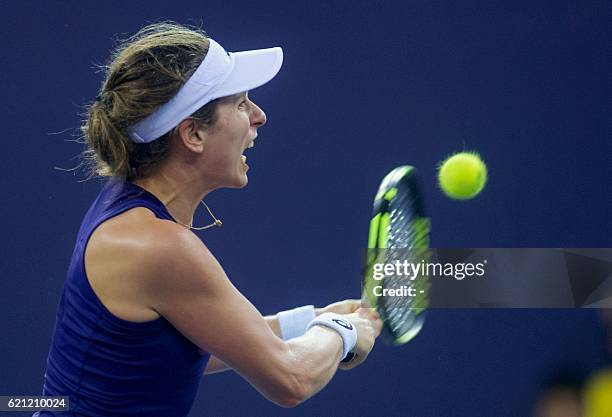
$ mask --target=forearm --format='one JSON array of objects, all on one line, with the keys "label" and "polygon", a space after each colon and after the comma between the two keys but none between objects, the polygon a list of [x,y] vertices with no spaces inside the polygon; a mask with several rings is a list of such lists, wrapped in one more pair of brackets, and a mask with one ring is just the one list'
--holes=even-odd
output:
[{"label": "forearm", "polygon": [[[265,397],[283,407],[293,407],[316,394],[329,382],[336,372],[345,348],[344,343],[344,337],[336,330],[331,329],[326,326],[316,325],[312,327],[301,336],[295,337],[289,340],[283,340],[274,334],[275,318],[267,318],[268,331],[261,330],[254,333],[268,341],[260,343],[254,340],[252,346],[268,345],[264,348],[252,350],[241,348],[234,361],[227,361],[228,365],[232,367]],[[226,366],[218,359],[212,358],[208,369],[211,373],[220,370],[220,365]]]},{"label": "forearm", "polygon": [[264,368],[258,367],[258,372],[238,372],[244,377],[263,395],[272,402],[284,407],[294,407],[317,393],[329,382],[337,370],[343,348],[342,338],[333,330],[319,326],[315,326],[303,335],[287,341],[276,339],[275,347],[268,351],[253,352],[259,358],[255,363],[259,364],[266,363]]},{"label": "forearm", "polygon": [[276,313],[275,315],[265,316],[264,318],[266,322],[271,329],[274,333],[277,336],[282,338],[282,337],[278,320]]},{"label": "forearm", "polygon": [[[204,374],[208,375],[225,371],[232,369],[217,357],[211,356],[211,357],[205,369]],[[266,322],[276,336],[282,337],[278,320],[276,313],[275,315],[265,316],[264,318]],[[315,315],[317,316],[321,314],[321,309],[315,307]]]}]

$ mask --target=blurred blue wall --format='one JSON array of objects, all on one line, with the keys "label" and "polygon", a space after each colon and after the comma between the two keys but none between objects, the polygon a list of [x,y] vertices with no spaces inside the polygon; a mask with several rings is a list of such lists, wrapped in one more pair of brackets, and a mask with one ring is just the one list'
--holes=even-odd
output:
[{"label": "blurred blue wall", "polygon": [[[264,314],[307,303],[322,305],[342,298],[359,296],[359,259],[366,237],[371,200],[381,177],[394,166],[409,163],[420,168],[433,225],[434,247],[611,247],[612,68],[611,3],[606,1],[422,1],[416,2],[332,1],[326,2],[114,1],[4,2],[0,5],[2,50],[0,76],[4,149],[2,153],[3,186],[0,303],[0,395],[39,393],[58,299],[80,220],[99,189],[99,181],[77,182],[82,178],[53,168],[76,166],[80,146],[68,141],[79,124],[81,107],[94,98],[102,78],[92,65],[106,62],[114,36],[126,37],[147,23],[164,19],[200,25],[230,51],[282,45],[286,61],[277,79],[250,95],[268,114],[268,124],[261,129],[256,148],[249,154],[250,182],[244,191],[217,191],[207,199],[226,226],[199,234],[221,261],[232,280]],[[283,410],[267,402],[235,373],[205,377],[191,416],[247,415],[338,416],[526,416],[540,381],[550,370],[566,366],[585,373],[606,362],[602,331],[595,311],[499,311],[433,311],[420,337],[400,349],[377,345],[366,364],[351,372],[338,374],[324,391],[295,410]],[[488,163],[490,180],[482,196],[464,204],[445,199],[435,185],[435,165],[448,154],[462,149],[478,150]]]}]

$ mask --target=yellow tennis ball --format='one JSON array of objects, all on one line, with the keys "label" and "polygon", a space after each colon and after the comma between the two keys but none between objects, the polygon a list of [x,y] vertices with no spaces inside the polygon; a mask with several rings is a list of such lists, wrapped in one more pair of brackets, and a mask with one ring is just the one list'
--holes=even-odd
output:
[{"label": "yellow tennis ball", "polygon": [[586,386],[584,394],[585,412],[585,417],[607,417],[612,416],[612,368],[601,371],[592,376]]},{"label": "yellow tennis ball", "polygon": [[481,192],[485,185],[487,180],[487,169],[485,164],[477,153],[473,152],[460,152],[449,157],[439,165],[438,178],[439,186],[447,196],[454,199],[465,200],[473,198]]}]

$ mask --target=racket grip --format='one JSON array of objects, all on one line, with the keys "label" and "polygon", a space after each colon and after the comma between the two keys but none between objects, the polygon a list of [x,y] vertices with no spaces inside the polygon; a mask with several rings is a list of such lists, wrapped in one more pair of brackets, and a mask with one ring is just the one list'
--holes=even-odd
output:
[{"label": "racket grip", "polygon": [[341,359],[341,363],[347,363],[353,360],[354,357],[356,356],[355,353],[351,352],[350,351],[342,361]]}]

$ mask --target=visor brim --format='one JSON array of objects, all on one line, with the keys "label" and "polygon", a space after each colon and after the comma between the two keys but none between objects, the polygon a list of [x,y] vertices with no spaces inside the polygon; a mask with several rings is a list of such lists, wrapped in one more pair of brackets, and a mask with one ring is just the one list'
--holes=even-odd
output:
[{"label": "visor brim", "polygon": [[234,60],[234,65],[232,71],[217,89],[215,89],[214,98],[220,98],[243,92],[248,91],[263,85],[273,79],[280,69],[283,61],[283,53],[280,47],[270,48],[231,53]]}]

